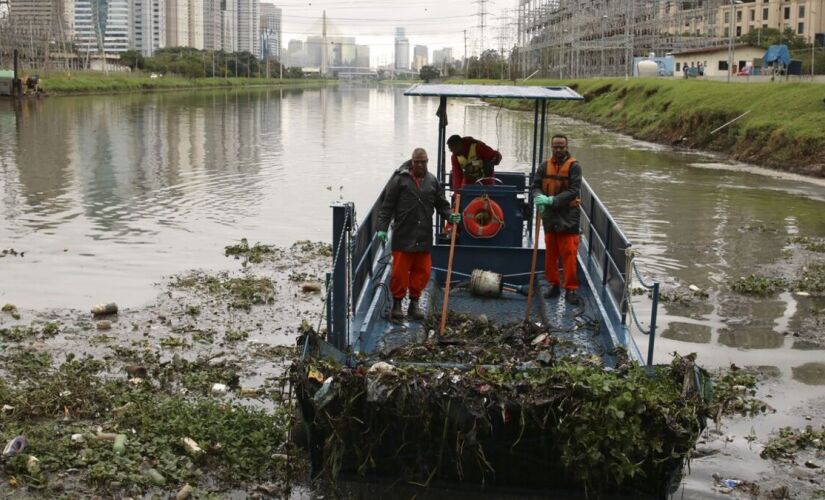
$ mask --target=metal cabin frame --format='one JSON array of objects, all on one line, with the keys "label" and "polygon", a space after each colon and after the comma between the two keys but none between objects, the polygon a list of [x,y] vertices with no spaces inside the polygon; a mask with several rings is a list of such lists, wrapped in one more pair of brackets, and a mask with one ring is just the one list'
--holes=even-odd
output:
[{"label": "metal cabin frame", "polygon": [[[383,197],[379,196],[360,224],[356,220],[355,206],[351,203],[333,203],[333,268],[327,276],[326,308],[328,345],[322,345],[321,354],[347,363],[356,352],[371,352],[377,345],[371,334],[388,300],[390,248],[375,238],[379,208]],[[599,328],[607,333],[609,347],[624,347],[631,358],[641,363],[646,363],[629,331],[628,312],[640,330],[649,336],[646,365],[651,365],[655,335],[659,284],[645,284],[636,266],[630,242],[587,182],[583,180],[581,197],[582,225],[578,260],[580,279],[591,291],[586,298],[589,309],[596,313]],[[509,281],[526,284],[529,280],[529,257],[532,252],[534,216],[531,187],[539,162],[543,161],[548,100],[582,100],[582,96],[566,87],[418,84],[405,91],[405,96],[428,96],[440,98],[436,178],[446,186],[446,105],[448,97],[527,99],[535,101],[531,176],[522,173],[496,172],[496,177],[500,177],[517,186],[523,196],[522,241],[514,246],[461,246],[463,265],[454,266],[454,273],[468,273],[481,262],[496,260],[503,266],[495,271],[510,276]],[[647,329],[642,326],[631,307],[629,296],[632,268],[643,287],[651,290],[653,305]],[[449,244],[434,233],[433,260],[435,282],[443,283]],[[461,189],[475,195],[484,188],[471,186]],[[436,217],[435,232],[443,226],[440,217]],[[536,274],[541,275],[544,269],[537,269]]]}]

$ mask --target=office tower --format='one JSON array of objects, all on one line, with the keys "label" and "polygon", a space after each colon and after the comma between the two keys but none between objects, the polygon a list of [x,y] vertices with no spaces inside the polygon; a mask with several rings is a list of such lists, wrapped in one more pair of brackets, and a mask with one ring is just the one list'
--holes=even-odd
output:
[{"label": "office tower", "polygon": [[413,52],[413,69],[418,71],[424,66],[428,64],[428,47],[421,45],[415,45]]},{"label": "office tower", "polygon": [[408,70],[410,69],[409,50],[409,41],[406,37],[405,32],[405,28],[401,27],[396,28],[395,43],[395,69],[403,69]]},{"label": "office tower", "polygon": [[260,24],[261,52],[263,59],[272,58],[281,61],[282,31],[282,10],[273,4],[265,3],[260,3]]},{"label": "office tower", "polygon": [[75,0],[74,11],[74,26],[75,44],[80,52],[91,53],[117,54],[129,50],[130,45],[131,19],[129,0]]}]

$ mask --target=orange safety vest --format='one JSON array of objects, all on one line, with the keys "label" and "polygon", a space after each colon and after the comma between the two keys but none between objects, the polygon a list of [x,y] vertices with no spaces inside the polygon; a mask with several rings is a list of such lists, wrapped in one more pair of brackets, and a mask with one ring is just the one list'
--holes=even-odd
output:
[{"label": "orange safety vest", "polygon": [[[571,166],[577,160],[570,155],[563,165],[559,166],[555,161],[555,157],[548,158],[544,175],[542,179],[542,190],[547,195],[554,196],[558,194],[569,187],[569,170]],[[570,201],[569,207],[573,208],[577,207],[581,204],[581,200],[579,194],[575,199]]]}]

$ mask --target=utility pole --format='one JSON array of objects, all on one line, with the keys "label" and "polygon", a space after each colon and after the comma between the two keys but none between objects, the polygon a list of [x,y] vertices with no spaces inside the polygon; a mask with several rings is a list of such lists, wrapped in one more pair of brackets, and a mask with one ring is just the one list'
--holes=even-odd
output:
[{"label": "utility pole", "polygon": [[467,56],[467,29],[463,30],[464,36],[464,77],[467,78],[468,63]]},{"label": "utility pole", "polygon": [[321,64],[320,73],[323,77],[327,74],[328,68],[328,58],[327,37],[327,33],[326,14],[324,9],[322,17],[322,27],[321,60]]}]

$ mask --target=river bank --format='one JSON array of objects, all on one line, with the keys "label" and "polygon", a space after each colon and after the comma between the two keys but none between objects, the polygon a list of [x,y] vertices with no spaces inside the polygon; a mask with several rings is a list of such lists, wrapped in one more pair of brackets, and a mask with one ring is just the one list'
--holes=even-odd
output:
[{"label": "river bank", "polygon": [[[563,85],[570,86],[586,98],[583,102],[553,102],[548,108],[551,113],[578,118],[646,141],[723,153],[736,160],[785,171],[825,178],[825,134],[821,128],[825,118],[825,86],[807,83],[733,83],[690,80],[598,78],[577,80],[531,80],[527,84],[544,86]],[[511,109],[528,109],[530,104],[522,101],[508,100],[500,103]]]},{"label": "river bank", "polygon": [[263,87],[304,88],[338,84],[338,80],[320,79],[286,79],[231,77],[225,78],[186,78],[173,75],[158,76],[154,78],[149,74],[111,73],[107,75],[97,72],[79,72],[75,73],[52,73],[40,79],[40,86],[47,95],[74,95],[120,93],[189,89],[202,90],[217,88]]}]

